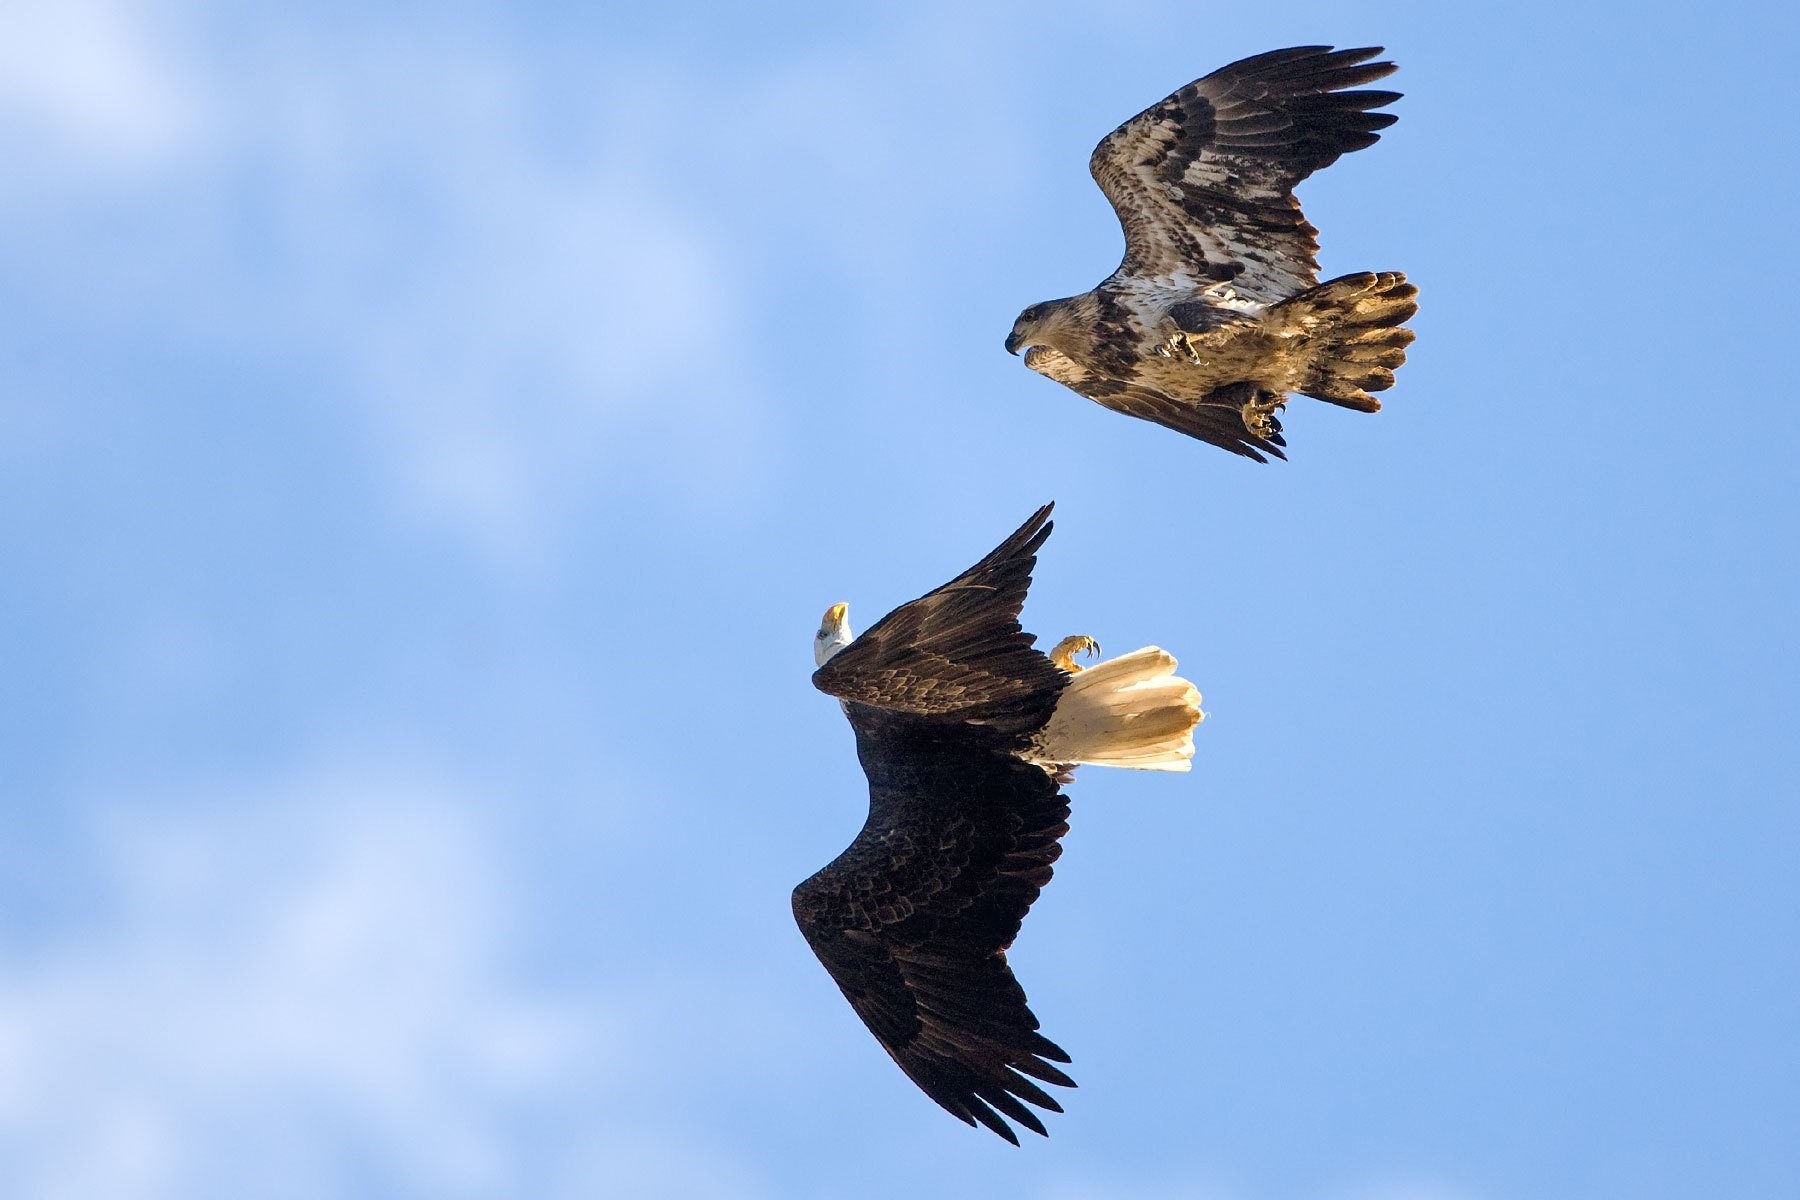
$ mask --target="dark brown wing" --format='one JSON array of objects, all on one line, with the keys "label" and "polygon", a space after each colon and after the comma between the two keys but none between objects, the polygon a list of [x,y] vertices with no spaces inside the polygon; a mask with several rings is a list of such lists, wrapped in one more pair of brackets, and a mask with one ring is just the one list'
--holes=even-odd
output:
[{"label": "dark brown wing", "polygon": [[1018,621],[1038,550],[1052,528],[1047,504],[979,563],[945,585],[887,615],[818,669],[812,680],[820,690],[845,700],[892,710],[964,720],[979,720],[995,728],[1019,732],[1035,729],[1047,719],[1067,676],[1032,646],[1035,639],[1023,631]]},{"label": "dark brown wing", "polygon": [[849,711],[870,786],[870,817],[860,835],[842,855],[794,891],[795,918],[812,949],[866,1025],[908,1077],[939,1105],[968,1124],[979,1122],[1016,1145],[1017,1137],[1006,1118],[1043,1135],[1046,1127],[1027,1104],[1058,1113],[1062,1108],[1036,1081],[1075,1086],[1053,1063],[1068,1063],[1069,1056],[1044,1036],[1003,953],[1050,875],[1069,816],[1055,777],[989,744],[990,736],[963,726],[958,740],[938,721],[852,705]]},{"label": "dark brown wing", "polygon": [[1292,193],[1298,183],[1345,153],[1371,145],[1396,116],[1371,111],[1400,98],[1391,91],[1343,91],[1386,76],[1396,68],[1391,62],[1368,62],[1381,48],[1336,49],[1307,45],[1265,53],[1235,62],[1181,89],[1119,127],[1096,147],[1089,169],[1121,220],[1128,247],[1114,283],[1134,278],[1180,292],[1227,281],[1241,296],[1272,303],[1317,283],[1317,230],[1306,221]]},{"label": "dark brown wing", "polygon": [[1045,347],[1033,347],[1026,355],[1027,366],[1109,409],[1147,420],[1261,463],[1271,456],[1285,460],[1285,441],[1278,428],[1273,438],[1261,439],[1248,431],[1241,414],[1243,399],[1240,385],[1215,390],[1195,400],[1176,399],[1155,388],[1091,370],[1058,351]]},{"label": "dark brown wing", "polygon": [[1269,456],[1285,460],[1285,440],[1277,421],[1273,437],[1265,439],[1250,433],[1244,422],[1240,399],[1234,394],[1229,402],[1215,399],[1225,393],[1234,393],[1236,388],[1218,389],[1197,400],[1177,400],[1151,388],[1122,384],[1109,394],[1091,396],[1099,403],[1107,407],[1166,427],[1261,463],[1266,463]]}]

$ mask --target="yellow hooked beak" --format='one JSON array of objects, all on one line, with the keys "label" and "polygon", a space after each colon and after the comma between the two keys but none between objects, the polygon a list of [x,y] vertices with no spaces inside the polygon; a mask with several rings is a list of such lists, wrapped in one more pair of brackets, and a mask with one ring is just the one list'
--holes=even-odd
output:
[{"label": "yellow hooked beak", "polygon": [[842,626],[847,616],[848,604],[841,602],[831,606],[825,613],[821,623],[821,631],[826,634],[835,634]]}]

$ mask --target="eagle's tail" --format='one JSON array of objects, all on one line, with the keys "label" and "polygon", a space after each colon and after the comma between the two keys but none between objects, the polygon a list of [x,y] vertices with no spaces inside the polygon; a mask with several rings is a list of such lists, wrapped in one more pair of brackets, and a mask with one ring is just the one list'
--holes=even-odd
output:
[{"label": "eagle's tail", "polygon": [[1048,722],[1035,737],[1028,757],[1046,765],[1069,766],[1079,764],[1153,770],[1188,771],[1194,750],[1191,730],[1203,719],[1200,694],[1192,683],[1175,675],[1178,660],[1158,647],[1147,647],[1080,671],[1067,683]]},{"label": "eagle's tail", "polygon": [[1300,328],[1311,334],[1316,348],[1294,391],[1345,407],[1373,413],[1382,406],[1370,393],[1390,388],[1415,334],[1403,324],[1416,313],[1418,289],[1400,272],[1365,272],[1337,278],[1301,292],[1267,311],[1284,329]]}]

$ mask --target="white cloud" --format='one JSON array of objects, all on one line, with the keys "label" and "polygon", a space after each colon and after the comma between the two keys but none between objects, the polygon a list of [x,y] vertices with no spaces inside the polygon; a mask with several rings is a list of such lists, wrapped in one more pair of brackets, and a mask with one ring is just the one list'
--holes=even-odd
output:
[{"label": "white cloud", "polygon": [[151,30],[157,7],[114,0],[67,0],[58,3],[6,0],[0,4],[0,129],[6,128],[93,167],[117,170],[165,158],[187,146],[199,135],[200,114],[167,48]]},{"label": "white cloud", "polygon": [[[862,43],[806,48],[731,70],[639,47],[580,45],[553,56],[480,18],[432,22],[294,10],[233,23],[207,3],[82,0],[20,9],[30,70],[0,89],[0,150],[35,165],[22,193],[0,180],[0,249],[39,308],[98,343],[152,341],[166,362],[219,361],[214,377],[262,405],[266,378],[284,389],[281,401],[344,411],[398,514],[449,529],[501,564],[527,569],[552,561],[564,530],[621,501],[652,502],[728,519],[791,465],[770,412],[792,383],[797,327],[778,307],[809,290],[848,301],[842,328],[823,330],[817,304],[804,311],[815,336],[837,339],[806,360],[835,387],[897,388],[945,275],[932,256],[947,219],[1023,184],[1021,151],[993,132],[1009,118],[1009,89],[977,50],[1004,19],[957,9],[900,18]],[[922,125],[845,95],[899,95],[932,115]],[[98,176],[82,164],[104,151],[132,169]],[[44,115],[72,135],[20,140]],[[700,124],[691,119],[698,98],[724,93]]]},{"label": "white cloud", "polygon": [[45,1197],[327,1194],[346,1145],[404,1184],[441,1195],[512,1194],[523,1165],[507,1121],[551,1103],[608,1048],[596,1013],[573,1014],[512,976],[504,874],[460,797],[429,780],[375,773],[318,777],[174,819],[115,806],[98,826],[93,859],[69,864],[72,885],[90,884],[100,910],[44,950],[14,954],[0,981],[0,1163],[19,1194]]},{"label": "white cloud", "polygon": [[727,235],[645,156],[606,104],[604,57],[581,63],[599,79],[571,112],[557,74],[505,39],[453,24],[428,30],[371,16],[351,30],[289,14],[225,36],[207,27],[205,6],[147,9],[86,0],[7,11],[0,35],[0,151],[34,169],[0,187],[0,249],[46,316],[79,327],[83,341],[152,338],[170,355],[222,364],[256,404],[262,377],[304,381],[313,408],[345,410],[403,514],[452,527],[483,551],[515,564],[537,563],[587,502],[632,496],[711,508],[754,491],[767,455],[752,331],[725,314],[745,311],[745,287]]},{"label": "white cloud", "polygon": [[[233,153],[244,161],[262,160],[279,175],[279,248],[305,259],[294,315],[300,349],[323,349],[338,360],[370,410],[378,443],[399,474],[403,500],[416,511],[454,518],[491,551],[517,559],[534,557],[555,517],[589,492],[626,491],[646,477],[711,503],[742,490],[761,455],[757,430],[758,385],[747,330],[707,315],[742,309],[741,289],[720,233],[691,211],[678,190],[609,134],[604,113],[558,113],[552,91],[534,86],[530,64],[469,39],[419,42],[410,31],[372,31],[357,48],[287,40],[270,49],[266,79],[245,82],[255,99]],[[563,142],[546,131],[561,121],[578,130]]]}]

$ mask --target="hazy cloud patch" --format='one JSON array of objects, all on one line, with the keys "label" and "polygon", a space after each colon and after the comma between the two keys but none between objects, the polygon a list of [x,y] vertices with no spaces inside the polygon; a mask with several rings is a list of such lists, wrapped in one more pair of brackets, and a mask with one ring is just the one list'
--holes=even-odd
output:
[{"label": "hazy cloud patch", "polygon": [[182,67],[169,40],[159,30],[162,6],[107,0],[67,0],[61,3],[0,3],[0,138],[25,140],[43,154],[102,173],[126,172],[158,163],[192,146],[204,131],[201,104],[184,79]]},{"label": "hazy cloud patch", "polygon": [[558,1099],[610,1046],[603,1013],[579,1012],[520,980],[511,961],[506,875],[463,799],[437,780],[399,775],[322,773],[268,788],[246,787],[234,803],[152,819],[134,806],[109,806],[96,818],[89,860],[71,866],[72,881],[96,897],[92,930],[10,956],[0,993],[0,1152],[25,1195],[134,1197],[266,1193],[271,1175],[296,1196],[330,1191],[324,1146],[355,1147],[379,1173],[444,1195],[503,1194],[527,1168],[507,1134],[510,1120]]},{"label": "hazy cloud patch", "polygon": [[[744,283],[726,234],[610,124],[603,95],[569,112],[564,81],[541,79],[524,50],[467,28],[429,32],[369,19],[351,35],[293,17],[223,34],[203,5],[152,21],[126,7],[87,0],[68,12],[5,17],[18,37],[0,49],[0,66],[30,65],[0,87],[0,148],[41,165],[0,192],[0,251],[45,321],[78,328],[85,340],[154,338],[167,355],[232,363],[249,401],[267,403],[265,378],[302,381],[299,401],[343,413],[388,482],[400,513],[455,528],[484,552],[516,565],[540,563],[573,513],[626,496],[711,508],[755,490],[769,449],[761,424],[761,368],[749,330],[718,314],[744,310]],[[131,169],[98,174],[86,164],[97,155]],[[607,59],[596,52],[589,66],[603,91]]]}]

